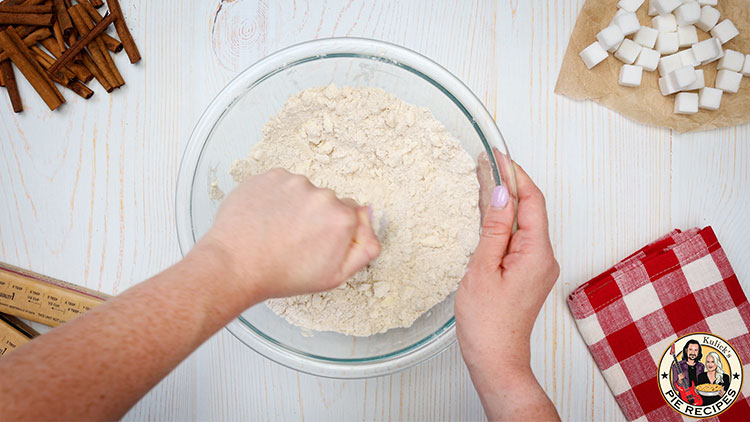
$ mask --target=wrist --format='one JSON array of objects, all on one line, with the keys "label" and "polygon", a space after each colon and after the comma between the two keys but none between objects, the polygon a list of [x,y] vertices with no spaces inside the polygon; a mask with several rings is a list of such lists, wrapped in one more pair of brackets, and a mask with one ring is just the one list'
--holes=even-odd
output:
[{"label": "wrist", "polygon": [[[473,382],[480,394],[492,392],[498,385],[499,381],[511,378],[516,379],[534,377],[530,364],[530,344],[528,338],[516,339],[517,344],[510,343],[494,345],[486,344],[482,345],[481,349],[465,350],[462,344],[462,353]],[[505,339],[515,338],[509,335],[499,337]]]},{"label": "wrist", "polygon": [[228,313],[231,320],[244,310],[266,299],[262,291],[260,281],[244,270],[248,264],[240,265],[224,244],[208,236],[207,236],[200,240],[178,265],[182,265],[191,275],[190,279],[200,284],[201,293],[207,299],[208,305],[215,312]]}]

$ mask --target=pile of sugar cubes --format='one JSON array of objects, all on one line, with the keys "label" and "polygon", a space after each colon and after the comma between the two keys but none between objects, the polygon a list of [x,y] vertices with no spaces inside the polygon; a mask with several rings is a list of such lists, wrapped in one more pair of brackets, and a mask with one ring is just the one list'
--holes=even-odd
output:
[{"label": "pile of sugar cubes", "polygon": [[[641,86],[642,71],[659,71],[658,86],[664,96],[676,94],[674,112],[678,114],[697,114],[698,109],[717,110],[720,106],[723,93],[738,93],[743,75],[750,76],[750,55],[723,48],[724,44],[740,34],[730,19],[721,20],[721,14],[714,6],[718,6],[718,0],[649,0],[648,15],[653,16],[650,27],[641,25],[635,13],[646,0],[620,0],[613,22],[596,35],[598,40],[581,51],[580,56],[589,69],[604,61],[610,52],[623,63],[619,76],[619,84],[628,87]],[[705,86],[704,71],[695,67],[717,62],[718,71],[714,88]],[[697,29],[710,33],[711,38],[699,42]]]}]

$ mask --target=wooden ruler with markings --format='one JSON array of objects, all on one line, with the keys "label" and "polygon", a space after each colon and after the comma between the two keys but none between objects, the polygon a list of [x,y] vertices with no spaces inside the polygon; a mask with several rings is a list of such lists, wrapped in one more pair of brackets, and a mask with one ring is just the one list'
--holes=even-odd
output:
[{"label": "wooden ruler with markings", "polygon": [[110,296],[102,293],[48,277],[4,263],[0,263],[0,312],[53,327],[70,320],[90,309],[107,300]]},{"label": "wooden ruler with markings", "polygon": [[35,330],[17,318],[9,315],[0,314],[0,357],[1,357],[11,352],[18,347],[28,342],[33,338],[40,334]]}]

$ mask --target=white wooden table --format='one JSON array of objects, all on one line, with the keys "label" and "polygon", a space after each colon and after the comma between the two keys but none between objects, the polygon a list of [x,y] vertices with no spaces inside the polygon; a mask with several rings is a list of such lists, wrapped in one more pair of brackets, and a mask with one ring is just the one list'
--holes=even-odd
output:
[{"label": "white wooden table", "polygon": [[[565,420],[624,420],[621,413],[576,330],[564,300],[576,286],[649,241],[675,227],[713,225],[746,291],[750,291],[750,258],[745,249],[750,233],[750,125],[681,136],[666,129],[643,126],[590,102],[573,102],[552,93],[567,41],[584,0],[422,1],[383,1],[123,0],[125,14],[145,60],[132,67],[123,53],[115,58],[128,85],[109,96],[94,82],[96,95],[88,102],[67,94],[68,104],[51,114],[25,81],[19,84],[27,111],[14,116],[5,97],[0,102],[0,260],[109,293],[120,292],[181,258],[174,228],[174,193],[179,162],[192,128],[207,104],[232,77],[255,61],[283,47],[318,37],[355,36],[385,40],[411,48],[441,63],[471,87],[497,119],[515,159],[527,168],[548,197],[552,240],[563,271],[539,318],[533,336],[533,364],[536,375]],[[433,360],[392,376],[366,380],[338,381],[300,374],[264,359],[222,330],[190,357],[130,411],[128,420],[302,420],[473,420],[485,418],[456,345]]]}]

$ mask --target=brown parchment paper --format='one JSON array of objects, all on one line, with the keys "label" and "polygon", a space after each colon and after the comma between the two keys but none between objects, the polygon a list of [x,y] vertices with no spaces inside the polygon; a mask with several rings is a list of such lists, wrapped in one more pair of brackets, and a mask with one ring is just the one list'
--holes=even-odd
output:
[{"label": "brown parchment paper", "polygon": [[[570,39],[554,92],[579,100],[592,100],[635,120],[644,123],[672,128],[681,133],[730,126],[750,122],[750,77],[743,77],[739,93],[724,93],[720,109],[715,111],[701,110],[695,115],[674,115],[674,95],[663,97],[658,89],[658,71],[644,73],[641,87],[624,87],[618,84],[619,73],[622,63],[611,54],[606,60],[589,71],[578,54],[596,39],[596,34],[610,23],[616,11],[617,0],[587,0],[582,8]],[[724,45],[724,49],[731,49],[750,55],[750,0],[720,0],[718,8],[722,14],[720,21],[726,18],[730,18],[740,32],[738,36]],[[715,87],[717,62],[696,68],[705,70],[706,86]],[[650,27],[651,17],[647,15],[648,2],[639,8],[637,14],[642,25]],[[707,39],[711,36],[698,28],[699,40]]]}]

